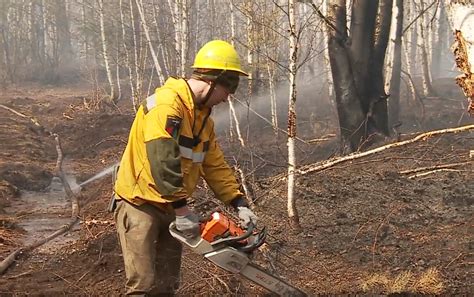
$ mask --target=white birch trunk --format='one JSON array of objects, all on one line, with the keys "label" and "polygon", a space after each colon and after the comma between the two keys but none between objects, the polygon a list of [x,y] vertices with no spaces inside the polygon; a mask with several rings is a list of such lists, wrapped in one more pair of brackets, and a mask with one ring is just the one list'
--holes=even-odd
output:
[{"label": "white birch trunk", "polygon": [[[252,96],[253,76],[253,40],[252,36],[253,32],[253,24],[251,19],[251,15],[247,16],[247,22],[246,26],[247,30],[247,46],[248,44],[247,53],[247,63],[249,68],[248,75],[249,73],[248,80],[248,88],[247,103],[250,104],[250,100]],[[250,5],[252,4],[252,1],[249,1]]]},{"label": "white birch trunk", "polygon": [[43,37],[45,52],[44,51],[45,56],[45,60],[49,61],[50,59],[48,53],[48,49],[51,43],[48,32],[49,32],[49,24],[48,26],[49,19],[48,21],[49,15],[49,10],[45,8],[47,7],[44,5],[46,5],[45,0],[42,0],[41,5],[42,5],[44,14],[43,15]]},{"label": "white birch trunk", "polygon": [[288,0],[289,28],[290,33],[289,40],[290,51],[289,52],[289,77],[290,81],[289,98],[288,123],[288,140],[287,144],[288,148],[288,175],[287,210],[291,226],[296,229],[300,229],[298,213],[296,208],[295,185],[296,158],[295,149],[296,127],[296,85],[297,63],[297,35],[295,19],[295,4],[294,0]]},{"label": "white birch trunk", "polygon": [[[411,65],[412,67],[411,60],[409,54],[409,48],[406,44],[405,38],[402,37],[402,44],[405,45],[404,58],[405,56],[405,61],[407,69],[406,72],[408,77],[413,77],[411,73],[410,74]],[[410,79],[406,82],[408,82],[408,86],[410,91],[412,100],[411,101],[407,99],[407,105],[409,106],[415,104],[417,99],[416,96],[416,90],[413,84],[411,82],[413,81]]]},{"label": "white birch trunk", "polygon": [[166,76],[169,76],[169,72],[171,68],[169,59],[169,55],[166,55],[166,51],[164,45],[162,35],[162,30],[160,30],[160,28],[158,24],[159,6],[155,5],[155,3],[153,3],[153,14],[155,27],[156,33],[157,31],[158,44],[160,52],[164,65],[164,69],[163,69]]},{"label": "white birch trunk", "polygon": [[[231,39],[230,41],[232,45],[234,45],[235,31],[235,18],[234,13],[233,0],[229,0],[230,16],[231,35]],[[233,138],[233,128],[234,130],[233,123],[234,119],[233,118],[233,113],[235,113],[235,111],[233,107],[233,105],[229,104],[229,137],[232,142]],[[233,103],[231,102],[229,101],[229,103]]]},{"label": "white birch trunk", "polygon": [[30,2],[27,7],[28,12],[27,13],[28,17],[27,20],[28,24],[27,29],[28,39],[31,43],[32,51],[33,56],[36,53],[37,49],[36,50],[35,35],[34,33],[35,29],[35,17],[34,6],[33,8],[34,3]]},{"label": "white birch trunk", "polygon": [[[82,0],[81,11],[81,15],[82,25],[85,29],[87,23],[86,4],[86,0]],[[86,33],[83,38],[83,44],[84,60],[86,61],[86,65],[88,61],[88,47],[89,49],[88,41],[88,37]],[[41,57],[42,59],[44,55],[41,55]],[[42,0],[42,2],[45,1],[43,0]],[[42,5],[43,8],[43,3]]]},{"label": "white birch trunk", "polygon": [[278,134],[278,123],[277,106],[274,77],[275,71],[274,67],[271,67],[271,61],[267,61],[267,69],[269,84],[270,99],[271,109],[271,120],[273,128],[275,134]]},{"label": "white birch trunk", "polygon": [[176,65],[180,65],[180,43],[181,38],[180,35],[180,22],[178,21],[179,11],[179,1],[181,0],[177,0],[173,3],[172,4],[172,0],[168,0],[168,4],[172,19],[174,31],[174,38],[175,44],[174,42],[175,50],[176,63],[175,65],[177,69],[179,67]]},{"label": "white birch trunk", "polygon": [[455,43],[452,48],[455,56],[456,63],[462,74],[456,77],[456,82],[462,89],[469,102],[468,111],[474,116],[474,2],[467,3],[467,1],[456,1],[452,0],[447,2],[447,11],[449,21],[455,32]]},{"label": "white birch trunk", "polygon": [[[434,91],[431,83],[432,81],[427,49],[427,43],[429,43],[428,38],[429,33],[427,31],[427,27],[425,26],[426,18],[425,14],[423,13],[420,18],[418,25],[418,34],[417,45],[420,52],[421,57],[422,73],[422,80],[423,92],[424,96],[434,96]],[[424,9],[424,3],[425,2],[421,1],[420,10],[423,11]]]},{"label": "white birch trunk", "polygon": [[[125,53],[127,68],[129,76],[129,81],[131,90],[132,104],[134,112],[136,113],[138,100],[136,90],[135,91],[134,79],[132,63],[131,63],[129,50],[126,41],[125,37],[127,36],[125,29],[125,24],[123,10],[123,0],[119,1],[120,16],[122,31],[122,40]],[[133,31],[132,29],[132,34],[134,34]],[[132,9],[132,7],[129,8]]]},{"label": "white birch trunk", "polygon": [[105,34],[104,15],[104,8],[103,10],[104,1],[102,0],[98,0],[98,8],[99,16],[100,28],[102,45],[103,55],[106,71],[110,87],[110,100],[112,103],[115,99],[115,85],[113,79],[112,72],[110,66],[108,53],[107,46],[107,42]]},{"label": "white birch trunk", "polygon": [[466,41],[467,58],[470,65],[470,69],[471,73],[474,73],[474,3],[468,4],[461,3],[467,1],[458,1],[448,0],[447,9],[448,17],[450,24],[454,30],[458,30],[462,32],[462,35]]},{"label": "white birch trunk", "polygon": [[434,61],[435,53],[439,47],[439,34],[438,36],[440,22],[441,2],[435,5],[435,10],[432,17],[432,21],[430,24],[428,19],[428,25],[430,29],[429,31],[430,33],[429,54],[429,58],[430,72],[433,80],[438,76],[438,72],[433,70],[436,68],[434,64],[440,61]]},{"label": "white birch trunk", "polygon": [[151,90],[153,81],[154,73],[154,67],[153,69],[152,67],[150,76],[147,90],[146,95],[147,97],[151,95]]},{"label": "white birch trunk", "polygon": [[232,123],[232,119],[235,123],[235,128],[237,135],[239,141],[242,147],[245,147],[245,143],[243,138],[241,134],[239,121],[238,120],[232,100],[229,100],[229,109]]},{"label": "white birch trunk", "polygon": [[154,64],[156,73],[157,73],[159,80],[159,84],[163,86],[165,79],[155,51],[153,45],[149,32],[149,29],[146,20],[143,7],[143,0],[136,0],[136,3],[141,20],[142,25],[148,45]]},{"label": "white birch trunk", "polygon": [[134,67],[136,83],[135,82],[136,87],[135,89],[137,102],[141,101],[142,83],[142,79],[140,74],[139,59],[140,55],[139,54],[139,40],[137,34],[137,27],[134,10],[133,8],[134,4],[134,0],[129,0],[130,10],[130,16],[132,28],[133,45]]},{"label": "white birch trunk", "polygon": [[443,56],[444,50],[448,48],[446,41],[446,27],[447,20],[445,6],[443,2],[440,2],[437,13],[437,22],[436,22],[437,29],[433,31],[434,38],[433,39],[432,66],[432,74],[434,78],[442,77],[441,65],[443,64]]},{"label": "white birch trunk", "polygon": [[392,15],[391,24],[390,28],[389,39],[386,52],[385,63],[385,70],[384,77],[385,81],[384,86],[386,94],[390,94],[390,84],[392,76],[394,59],[394,52],[395,42],[397,35],[397,26],[399,19],[399,14],[400,12],[397,6],[397,1],[393,1]]},{"label": "white birch trunk", "polygon": [[228,108],[229,114],[229,136],[230,142],[233,142],[234,136],[234,134],[233,129],[234,131],[233,123],[232,110],[230,104],[229,105],[229,110]]},{"label": "white birch trunk", "polygon": [[[327,74],[328,93],[329,99],[332,105],[336,106],[334,94],[334,85],[333,80],[330,63],[328,43],[328,33],[326,25],[323,31],[323,45],[325,46],[324,53],[324,63],[326,68]],[[327,15],[327,0],[323,0],[322,7],[322,11],[325,16]]]},{"label": "white birch trunk", "polygon": [[[406,33],[406,38],[403,37],[403,44],[405,45],[405,49],[407,56],[407,72],[412,76],[416,74],[415,71],[417,64],[416,54],[417,50],[417,41],[418,37],[417,33],[418,29],[418,24],[416,23],[420,20],[416,20],[411,26]],[[414,1],[408,1],[407,9],[408,7],[407,14],[408,18],[407,19],[411,22],[416,16],[416,11]],[[409,67],[408,65],[409,62]]]},{"label": "white birch trunk", "polygon": [[403,23],[403,0],[394,0],[393,3],[392,14],[391,29],[389,41],[389,46],[392,48],[389,56],[389,62],[387,67],[387,71],[385,75],[386,82],[385,83],[385,92],[390,95],[388,102],[388,107],[389,127],[395,130],[395,125],[399,123],[400,103],[400,92],[401,70],[402,63],[401,58],[402,37]]},{"label": "white birch trunk", "polygon": [[181,48],[180,70],[180,74],[183,78],[185,76],[186,72],[187,53],[188,49],[188,7],[187,0],[181,0],[181,17],[182,15],[181,24],[181,43],[180,50]]},{"label": "white birch trunk", "polygon": [[122,94],[121,90],[120,73],[120,53],[119,32],[119,28],[117,28],[116,35],[116,72],[117,88],[118,92],[117,97],[117,101],[121,99]]},{"label": "white birch trunk", "polygon": [[[242,147],[245,147],[245,143],[243,138],[241,134],[240,125],[239,121],[238,120],[232,100],[229,100],[229,122],[230,126],[229,131],[230,139],[233,139],[233,124],[235,121],[235,128],[237,135],[239,141]],[[234,47],[235,31],[235,23],[233,5],[232,0],[230,0],[230,11],[231,19],[231,43]]]}]

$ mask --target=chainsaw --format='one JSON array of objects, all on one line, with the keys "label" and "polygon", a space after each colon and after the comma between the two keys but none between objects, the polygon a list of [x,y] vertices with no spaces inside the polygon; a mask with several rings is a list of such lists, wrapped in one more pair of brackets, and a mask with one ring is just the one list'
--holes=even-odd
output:
[{"label": "chainsaw", "polygon": [[240,228],[235,222],[220,212],[214,212],[208,221],[201,223],[201,232],[200,236],[190,239],[186,238],[177,230],[174,222],[170,225],[169,229],[172,236],[187,246],[194,252],[202,255],[216,265],[232,273],[238,273],[253,282],[280,296],[307,296],[307,294],[282,280],[265,271],[260,267],[251,263],[252,252],[259,248],[265,242],[266,232],[265,228],[257,233],[255,227],[251,222],[246,229]]}]

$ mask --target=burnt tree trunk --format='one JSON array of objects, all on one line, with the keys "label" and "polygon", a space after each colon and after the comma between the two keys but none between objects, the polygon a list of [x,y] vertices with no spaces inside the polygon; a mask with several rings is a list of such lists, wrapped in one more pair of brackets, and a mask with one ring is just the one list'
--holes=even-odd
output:
[{"label": "burnt tree trunk", "polygon": [[[387,95],[384,88],[384,63],[386,50],[388,43],[391,21],[393,2],[393,0],[380,0],[378,23],[378,32],[374,32],[376,35],[374,46],[374,53],[373,57],[370,61],[368,70],[369,78],[366,82],[368,86],[369,101],[368,103],[369,107],[367,113],[369,122],[367,133],[380,132],[387,136],[390,134],[388,126],[388,118]],[[371,78],[373,78],[373,82],[369,82]]]},{"label": "burnt tree trunk", "polygon": [[341,136],[341,152],[346,153],[358,150],[373,132],[388,135],[387,97],[384,90],[383,71],[383,66],[389,33],[393,0],[376,1],[372,0],[363,0],[354,2],[352,9],[351,24],[351,35],[347,34],[346,23],[347,16],[345,0],[329,0],[328,5],[329,33],[328,46],[335,91]]},{"label": "burnt tree trunk", "polygon": [[346,27],[346,0],[332,0],[328,2],[328,19],[334,24],[334,28],[328,28],[328,43],[329,55],[334,86],[341,138],[341,152],[348,153],[356,150],[364,134],[363,129],[363,125],[365,117],[355,83],[351,60],[347,46],[348,38]]}]

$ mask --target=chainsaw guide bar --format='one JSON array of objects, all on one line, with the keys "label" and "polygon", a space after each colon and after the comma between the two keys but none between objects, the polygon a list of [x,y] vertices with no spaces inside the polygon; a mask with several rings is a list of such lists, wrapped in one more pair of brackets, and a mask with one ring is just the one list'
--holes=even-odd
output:
[{"label": "chainsaw guide bar", "polygon": [[221,213],[216,212],[212,214],[211,219],[201,225],[201,236],[189,239],[183,236],[176,228],[174,222],[170,225],[169,230],[172,236],[187,246],[195,253],[202,255],[211,262],[225,270],[230,272],[239,274],[258,285],[280,296],[308,296],[307,294],[277,277],[267,272],[262,268],[255,264],[251,263],[251,254],[263,244],[266,236],[266,231],[264,227],[259,233],[254,232],[255,226],[251,223],[245,231],[230,219]]}]

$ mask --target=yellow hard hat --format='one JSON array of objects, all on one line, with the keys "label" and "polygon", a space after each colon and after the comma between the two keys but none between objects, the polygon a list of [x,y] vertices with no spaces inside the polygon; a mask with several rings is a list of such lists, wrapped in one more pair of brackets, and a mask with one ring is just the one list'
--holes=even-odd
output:
[{"label": "yellow hard hat", "polygon": [[227,42],[220,40],[214,40],[205,44],[198,52],[195,58],[192,68],[199,69],[215,69],[224,70],[235,71],[244,76],[248,76],[248,74],[241,69],[240,60],[238,54],[232,45]]}]

